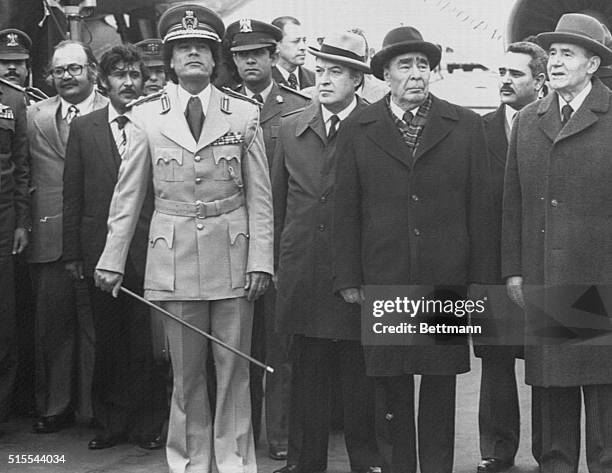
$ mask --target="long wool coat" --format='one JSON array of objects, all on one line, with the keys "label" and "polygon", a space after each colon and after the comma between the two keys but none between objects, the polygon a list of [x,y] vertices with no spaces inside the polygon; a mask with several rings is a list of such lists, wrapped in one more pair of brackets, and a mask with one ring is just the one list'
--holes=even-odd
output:
[{"label": "long wool coat", "polygon": [[[283,118],[274,159],[272,177],[275,218],[275,237],[279,244],[278,287],[276,311],[278,329],[283,332],[321,338],[360,339],[360,320],[359,307],[346,302],[332,291],[331,230],[333,203],[334,159],[337,137],[328,142],[320,105],[316,100],[302,111]],[[359,101],[354,113],[365,106],[365,102]]]},{"label": "long wool coat", "polygon": [[[593,88],[582,105],[562,129],[557,94],[553,93],[538,103],[531,104],[519,113],[515,121],[510,141],[504,193],[502,260],[502,272],[505,277],[519,275],[523,277],[524,290],[528,302],[526,317],[528,334],[534,335],[525,347],[526,381],[535,386],[566,386],[612,383],[612,344],[609,317],[610,289],[604,286],[612,284],[612,124],[612,93],[597,79],[593,79]],[[594,291],[599,292],[604,308],[603,312],[596,308],[598,301]],[[581,295],[590,289],[592,293],[580,302]]]},{"label": "long wool coat", "polygon": [[[485,137],[481,118],[472,112],[435,97],[414,158],[410,153],[389,113],[384,99],[366,108],[347,121],[338,138],[333,240],[335,290],[366,285],[465,285],[469,282],[492,282],[495,277],[492,250],[494,218],[490,192],[490,171],[487,158]],[[368,375],[385,376],[412,373],[451,375],[469,370],[468,345],[443,345],[442,341],[432,337],[431,346],[366,346],[366,362]]]}]

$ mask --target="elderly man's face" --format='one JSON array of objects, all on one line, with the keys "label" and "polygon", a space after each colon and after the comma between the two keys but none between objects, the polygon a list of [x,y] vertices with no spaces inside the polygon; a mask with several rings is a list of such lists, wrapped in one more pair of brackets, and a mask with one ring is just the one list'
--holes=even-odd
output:
[{"label": "elderly man's face", "polygon": [[543,74],[534,78],[530,67],[531,55],[523,53],[507,52],[504,57],[503,63],[499,68],[499,89],[501,102],[510,106],[516,110],[520,110],[526,105],[536,100],[545,78]]},{"label": "elderly man's face", "polygon": [[394,57],[384,69],[384,77],[387,84],[389,85],[394,102],[403,107],[413,108],[423,103],[427,97],[429,92],[430,68],[429,60],[426,55],[420,52],[409,52]]},{"label": "elderly man's face", "polygon": [[549,78],[551,88],[555,90],[567,101],[572,99],[585,88],[587,84],[600,65],[601,59],[597,56],[592,55],[584,48],[578,45],[563,43],[552,43],[549,49],[549,57],[547,67]]},{"label": "elderly man's face", "polygon": [[279,52],[282,64],[285,68],[290,69],[303,65],[305,63],[306,55],[306,38],[301,25],[297,25],[292,23],[289,23],[284,26],[283,33],[283,37],[279,45]]}]

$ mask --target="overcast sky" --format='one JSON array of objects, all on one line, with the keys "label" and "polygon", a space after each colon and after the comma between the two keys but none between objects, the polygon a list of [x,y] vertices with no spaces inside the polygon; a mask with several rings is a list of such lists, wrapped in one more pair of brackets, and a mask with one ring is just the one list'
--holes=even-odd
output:
[{"label": "overcast sky", "polygon": [[241,18],[252,18],[270,21],[275,17],[282,15],[296,16],[301,20],[309,35],[309,41],[314,43],[317,36],[324,36],[330,32],[357,26],[365,30],[370,45],[378,50],[386,33],[392,28],[402,25],[414,26],[420,30],[426,40],[454,48],[457,53],[468,58],[493,65],[503,49],[507,18],[516,0],[250,0],[226,17],[226,24]]}]

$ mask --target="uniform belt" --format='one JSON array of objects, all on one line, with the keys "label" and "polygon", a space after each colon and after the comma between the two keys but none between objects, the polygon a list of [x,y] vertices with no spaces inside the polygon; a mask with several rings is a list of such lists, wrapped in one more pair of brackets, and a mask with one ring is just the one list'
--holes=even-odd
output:
[{"label": "uniform belt", "polygon": [[230,212],[239,208],[244,205],[244,194],[239,192],[227,198],[208,202],[198,201],[192,203],[169,200],[155,197],[155,210],[168,215],[188,217],[205,218],[217,216]]}]

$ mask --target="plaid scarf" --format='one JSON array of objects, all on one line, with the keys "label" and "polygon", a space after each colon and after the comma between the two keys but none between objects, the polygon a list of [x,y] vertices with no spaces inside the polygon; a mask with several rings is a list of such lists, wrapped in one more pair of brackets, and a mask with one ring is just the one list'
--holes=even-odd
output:
[{"label": "plaid scarf", "polygon": [[432,97],[430,93],[419,108],[416,114],[413,118],[410,124],[406,124],[403,120],[399,119],[392,111],[390,105],[391,95],[389,94],[386,99],[387,108],[401,135],[405,143],[410,149],[411,156],[413,156],[418,146],[419,139],[426,124],[428,114],[432,104]]}]

